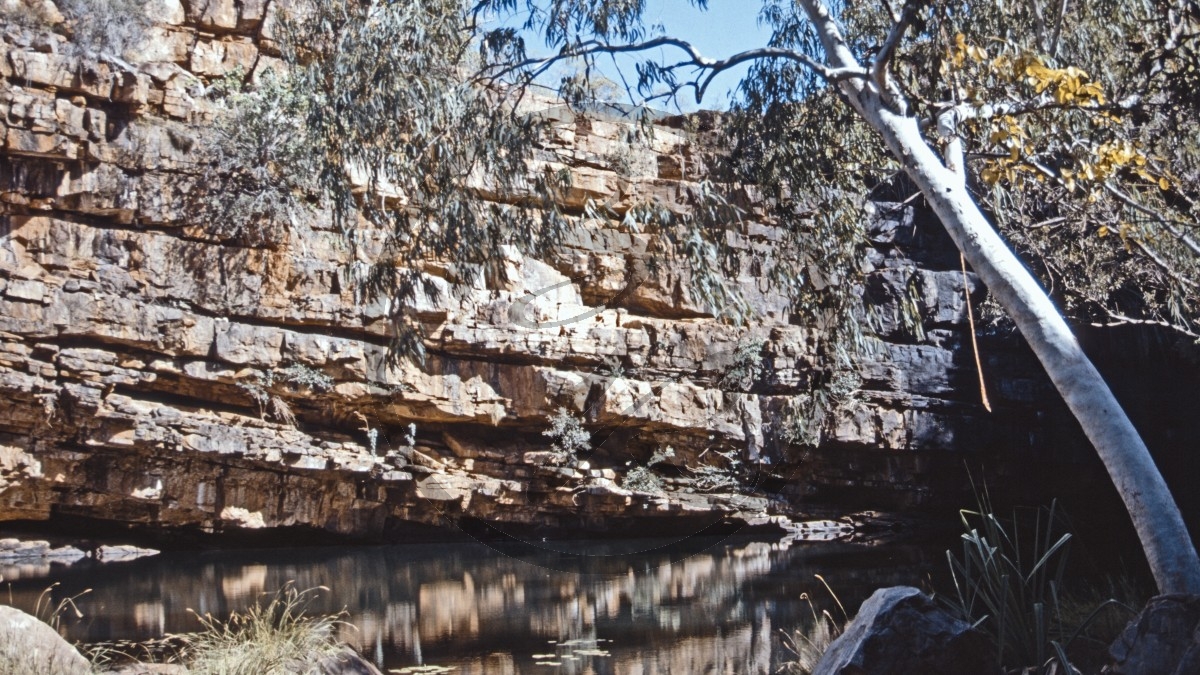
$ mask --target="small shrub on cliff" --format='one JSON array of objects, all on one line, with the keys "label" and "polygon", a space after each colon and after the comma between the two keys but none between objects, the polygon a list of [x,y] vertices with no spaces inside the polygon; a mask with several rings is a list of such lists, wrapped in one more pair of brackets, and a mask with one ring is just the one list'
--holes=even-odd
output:
[{"label": "small shrub on cliff", "polygon": [[650,468],[643,466],[638,466],[629,470],[623,478],[620,485],[623,489],[635,492],[639,492],[653,494],[660,494],[664,491],[661,480]]},{"label": "small shrub on cliff", "polygon": [[67,20],[71,33],[72,41],[80,56],[104,59],[123,59],[146,39],[146,31],[153,24],[147,10],[145,0],[56,0],[56,5]]},{"label": "small shrub on cliff", "polygon": [[290,407],[284,399],[277,395],[273,394],[268,390],[275,384],[274,374],[268,371],[266,374],[256,373],[251,378],[237,382],[237,386],[258,406],[260,416],[264,419],[270,418],[274,421],[291,426],[296,426],[297,420]]},{"label": "small shrub on cliff", "polygon": [[552,448],[559,463],[564,464],[572,461],[577,453],[587,452],[591,450],[591,434],[583,428],[582,420],[572,414],[561,406],[556,413],[550,418],[551,428],[542,433],[552,439]]},{"label": "small shrub on cliff", "polygon": [[309,389],[319,393],[327,392],[333,389],[334,381],[330,376],[317,370],[302,364],[293,364],[281,370],[278,374],[284,381],[292,385]]},{"label": "small shrub on cliff", "polygon": [[749,391],[760,379],[764,371],[762,352],[765,344],[764,339],[757,338],[739,342],[735,350],[732,363],[721,376],[718,384],[721,389],[739,391]]},{"label": "small shrub on cliff", "polygon": [[267,71],[252,91],[245,91],[230,77],[215,81],[208,91],[221,110],[207,133],[199,155],[207,170],[187,194],[187,207],[192,217],[211,224],[217,236],[256,246],[274,246],[284,241],[288,230],[305,232],[314,215],[328,206],[320,197],[320,168],[309,148],[313,140],[299,118],[307,102],[289,79]]},{"label": "small shrub on cliff", "polygon": [[146,0],[57,0],[54,4],[65,20],[55,25],[59,18],[41,1],[11,0],[0,4],[0,15],[5,21],[35,29],[65,31],[69,39],[66,46],[67,54],[87,59],[103,60],[124,65],[124,59],[146,39],[146,31],[153,23],[146,9]]}]

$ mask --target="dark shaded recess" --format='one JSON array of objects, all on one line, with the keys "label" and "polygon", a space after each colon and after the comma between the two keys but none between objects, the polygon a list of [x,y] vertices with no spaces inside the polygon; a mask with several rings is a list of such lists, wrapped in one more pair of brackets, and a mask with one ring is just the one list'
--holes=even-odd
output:
[{"label": "dark shaded recess", "polygon": [[1147,444],[1181,510],[1194,540],[1200,538],[1200,490],[1195,489],[1200,482],[1200,346],[1158,327],[1125,327],[1076,329],[1082,343]]},{"label": "dark shaded recess", "polygon": [[[875,499],[881,508],[909,494],[916,509],[953,515],[958,508],[971,508],[975,502],[971,483],[987,489],[998,512],[1005,513],[1017,506],[1046,505],[1056,498],[1070,518],[1077,534],[1074,556],[1101,569],[1123,566],[1135,575],[1145,572],[1139,545],[1126,509],[1095,451],[1021,336],[1010,327],[977,326],[984,373],[995,410],[989,414],[979,407],[973,355],[965,343],[954,351],[953,397],[969,405],[943,428],[937,428],[919,445],[927,456],[926,473],[911,485],[819,484],[809,498],[858,507]],[[1141,326],[1102,328],[1074,325],[1079,340],[1146,441],[1178,504],[1194,540],[1200,532],[1200,492],[1194,489],[1200,477],[1200,346],[1163,328]],[[922,207],[906,213],[883,204],[867,230],[883,265],[895,255],[909,258],[928,270],[953,270],[959,267],[958,252],[935,216]],[[827,466],[856,464],[866,472],[882,472],[887,462],[897,463],[894,454],[832,447],[826,457],[818,450],[816,459]],[[909,185],[881,186],[873,196],[877,199],[900,199],[914,192]]]}]

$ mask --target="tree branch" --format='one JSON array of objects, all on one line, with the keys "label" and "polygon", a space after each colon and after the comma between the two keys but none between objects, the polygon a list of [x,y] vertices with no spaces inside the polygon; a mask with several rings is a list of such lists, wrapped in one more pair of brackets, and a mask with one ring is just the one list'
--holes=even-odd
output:
[{"label": "tree branch", "polygon": [[889,92],[888,74],[888,69],[898,46],[913,19],[922,0],[907,0],[903,8],[899,19],[892,27],[873,63],[872,70],[872,77],[881,92]]},{"label": "tree branch", "polygon": [[1138,238],[1130,235],[1127,239],[1130,241],[1149,258],[1166,274],[1182,285],[1196,288],[1200,288],[1200,284],[1177,271],[1166,261]]},{"label": "tree branch", "polygon": [[[1179,230],[1172,226],[1172,221],[1160,213],[1139,203],[1131,197],[1111,184],[1106,182],[1104,186],[1107,191],[1123,203],[1140,212],[1150,216],[1160,223],[1164,229],[1194,253],[1200,257],[1200,245],[1194,241],[1184,232]],[[1185,225],[1187,223],[1179,223]]]},{"label": "tree branch", "polygon": [[832,68],[822,64],[804,53],[791,49],[767,47],[744,51],[720,60],[705,57],[695,46],[686,41],[671,37],[661,37],[637,43],[623,44],[611,44],[595,40],[589,40],[565,47],[556,55],[540,58],[532,58],[503,66],[497,71],[488,73],[481,78],[493,82],[515,72],[531,70],[533,77],[539,76],[556,63],[567,59],[594,54],[614,54],[639,52],[666,47],[671,47],[684,51],[688,58],[664,68],[664,72],[686,67],[693,67],[705,74],[685,84],[696,87],[696,101],[700,101],[714,77],[724,71],[743,63],[756,60],[780,58],[796,62],[811,70],[829,83],[836,83],[846,79],[868,77],[868,73],[860,67]]},{"label": "tree branch", "polygon": [[1092,322],[1090,325],[1094,327],[1112,327],[1122,325],[1151,325],[1164,327],[1182,334],[1191,338],[1200,340],[1200,335],[1184,326],[1173,323],[1160,319],[1138,319],[1126,316],[1110,310],[1106,308],[1103,308],[1110,320],[1108,323]]},{"label": "tree branch", "polygon": [[853,78],[867,78],[867,74],[862,68],[829,68],[819,63],[810,57],[794,50],[777,48],[762,48],[743,52],[705,66],[710,72],[697,87],[696,99],[698,103],[714,77],[725,70],[749,61],[767,58],[782,58],[800,63],[817,74],[830,84]]},{"label": "tree branch", "polygon": [[1049,56],[1052,58],[1056,57],[1058,49],[1060,44],[1061,34],[1065,19],[1068,4],[1068,0],[1061,0],[1057,19],[1049,48],[1047,51]]},{"label": "tree branch", "polygon": [[835,69],[862,70],[862,67],[854,56],[831,13],[821,0],[797,0],[803,9],[816,30],[819,39],[825,51],[827,64]]}]

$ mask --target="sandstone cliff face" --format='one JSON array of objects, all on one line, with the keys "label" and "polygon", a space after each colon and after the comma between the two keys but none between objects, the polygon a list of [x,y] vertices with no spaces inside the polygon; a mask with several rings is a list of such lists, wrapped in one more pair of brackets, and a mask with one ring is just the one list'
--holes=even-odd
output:
[{"label": "sandstone cliff face", "polygon": [[[962,499],[965,455],[989,461],[996,472],[1030,470],[1030,456],[1069,458],[1082,447],[1044,378],[1019,345],[998,339],[985,345],[984,366],[996,412],[988,416],[978,404],[958,260],[936,223],[906,207],[880,206],[866,254],[874,268],[866,290],[883,322],[884,351],[861,368],[862,389],[829,419],[819,448],[791,447],[781,439],[784,410],[811,371],[809,328],[789,323],[786,299],[752,274],[739,279],[758,312],[754,325],[739,329],[714,320],[690,293],[685,272],[658,272],[612,302],[646,260],[651,241],[618,225],[584,227],[549,261],[504,251],[512,281],[505,287],[455,285],[452,267],[429,266],[428,273],[448,292],[410,308],[430,330],[426,366],[388,365],[385,308],[359,302],[343,271],[357,262],[333,230],[293,231],[282,245],[257,248],[221,243],[211,223],[195,222],[183,208],[178,179],[195,170],[194,135],[208,120],[203,84],[239,68],[251,75],[273,65],[272,2],[154,0],[154,25],[131,70],[79,57],[60,36],[9,24],[0,37],[0,520],[110,522],[162,533],[296,527],[352,537],[393,540],[423,525],[444,526],[470,519],[563,532],[675,521],[701,526],[727,518],[764,523],[774,516],[901,506]],[[686,134],[663,124],[647,146],[626,147],[620,120],[584,120],[549,109],[558,121],[548,157],[574,172],[573,208],[591,199],[620,207],[653,198],[685,209],[697,174]],[[583,420],[595,446],[591,454],[557,464],[544,432],[560,407]],[[775,235],[770,225],[748,222],[730,233],[747,260],[768,255]],[[628,472],[669,446],[675,454],[655,467],[663,492],[637,492],[619,487]],[[731,387],[721,376],[759,339],[759,376],[747,387]],[[910,299],[925,328],[920,340],[904,329],[900,304]]]}]

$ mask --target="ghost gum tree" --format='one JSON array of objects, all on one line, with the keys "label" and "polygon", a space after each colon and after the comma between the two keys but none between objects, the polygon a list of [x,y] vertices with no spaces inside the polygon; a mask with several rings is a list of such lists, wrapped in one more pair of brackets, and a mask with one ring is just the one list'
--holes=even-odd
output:
[{"label": "ghost gum tree", "polygon": [[[642,23],[642,0],[483,0],[479,8],[527,16],[524,28],[545,36],[545,57],[527,49],[520,35],[503,29],[484,36],[484,54],[505,55],[486,64],[485,72],[509,82],[530,81],[550,65],[569,58],[583,61],[585,73],[599,57],[618,53],[669,54],[640,63],[635,94],[643,100],[672,97],[689,88],[699,101],[715,75],[740,63],[753,63],[738,106],[740,148],[753,150],[747,175],[784,202],[789,190],[841,172],[862,180],[860,191],[891,170],[903,173],[940,219],[962,254],[1030,345],[1095,447],[1126,504],[1161,592],[1200,592],[1200,562],[1177,507],[1144,443],[1073,334],[1062,313],[994,226],[1021,231],[1017,241],[1040,258],[1034,264],[1068,284],[1067,304],[1098,323],[1156,323],[1195,338],[1198,264],[1197,219],[1196,52],[1200,10],[1195,2],[927,1],[827,4],[819,0],[765,0],[759,17],[775,30],[769,44],[716,60],[701,53],[682,36],[651,35]],[[1091,268],[1101,272],[1085,279],[1064,278]],[[823,148],[801,138],[807,134],[830,144]],[[1053,228],[1049,237],[1028,233],[1035,228]],[[1050,248],[1055,240],[1068,243],[1061,253]]]},{"label": "ghost gum tree", "polygon": [[[520,111],[527,86],[561,63],[577,67],[559,90],[569,102],[582,99],[598,59],[619,53],[647,56],[625,86],[633,104],[661,102],[686,92],[701,98],[714,75],[740,64],[752,64],[729,119],[734,154],[726,186],[753,183],[786,233],[779,257],[794,262],[768,271],[791,295],[798,314],[836,336],[825,344],[845,361],[843,336],[857,337],[854,296],[865,206],[861,196],[910,187],[937,214],[964,257],[1026,339],[1098,451],[1130,513],[1160,591],[1200,593],[1200,563],[1176,505],[1140,437],[1071,332],[1063,313],[1093,324],[1148,323],[1194,339],[1198,333],[1200,261],[1196,197],[1200,192],[1198,6],[1194,0],[1046,0],[823,3],[819,0],[766,0],[746,5],[774,30],[769,44],[721,59],[706,57],[681,36],[656,35],[643,23],[644,0],[421,0],[414,2],[332,0],[299,5],[281,40],[288,73],[228,99],[232,119],[212,172],[232,186],[233,221],[296,223],[295,207],[329,213],[354,240],[363,229],[388,233],[371,251],[363,288],[369,296],[388,299],[396,325],[409,325],[404,302],[425,291],[421,265],[431,257],[454,260],[455,274],[493,274],[500,244],[535,252],[553,245],[570,225],[553,204],[567,177],[526,170],[538,158],[537,121]],[[696,269],[697,288],[717,305],[737,300],[712,281],[733,264],[714,225],[737,214],[736,204],[715,183],[702,185],[700,216],[689,220],[648,206],[622,216],[634,227],[666,223],[667,244]],[[1059,310],[1013,250],[1058,291]],[[419,334],[401,331],[399,354],[420,352]],[[483,190],[507,197],[505,206],[473,198]],[[545,45],[532,49],[525,38],[537,32]]]}]

